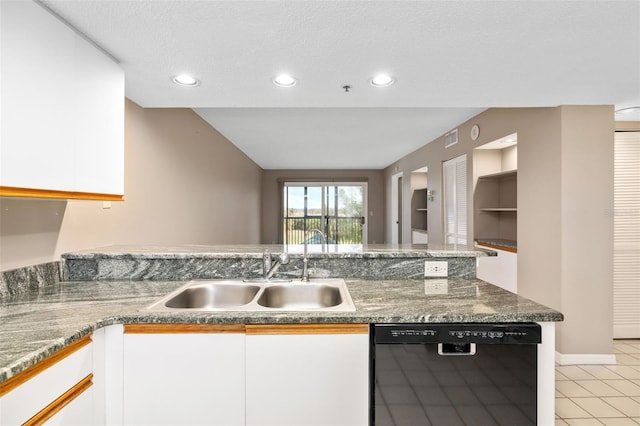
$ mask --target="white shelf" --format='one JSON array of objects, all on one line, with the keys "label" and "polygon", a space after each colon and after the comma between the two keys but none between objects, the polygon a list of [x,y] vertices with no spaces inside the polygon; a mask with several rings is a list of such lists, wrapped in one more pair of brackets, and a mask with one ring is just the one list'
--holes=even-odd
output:
[{"label": "white shelf", "polygon": [[517,170],[512,170],[508,171],[500,172],[497,173],[479,176],[478,179],[499,179],[512,177],[516,177],[517,175]]},{"label": "white shelf", "polygon": [[426,208],[417,208],[414,210],[422,212],[426,212],[429,210]]},{"label": "white shelf", "polygon": [[517,208],[502,208],[498,207],[500,208],[482,208],[478,209],[481,211],[488,212],[517,212]]}]

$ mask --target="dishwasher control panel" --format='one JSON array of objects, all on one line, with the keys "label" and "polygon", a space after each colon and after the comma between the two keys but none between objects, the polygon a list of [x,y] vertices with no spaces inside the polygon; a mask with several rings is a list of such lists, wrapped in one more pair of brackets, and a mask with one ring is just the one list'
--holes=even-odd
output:
[{"label": "dishwasher control panel", "polygon": [[413,343],[419,344],[430,343],[470,343],[493,344],[534,344],[541,343],[541,329],[539,324],[531,323],[499,324],[456,323],[444,324],[375,324],[373,328],[373,339],[375,344],[390,344]]}]

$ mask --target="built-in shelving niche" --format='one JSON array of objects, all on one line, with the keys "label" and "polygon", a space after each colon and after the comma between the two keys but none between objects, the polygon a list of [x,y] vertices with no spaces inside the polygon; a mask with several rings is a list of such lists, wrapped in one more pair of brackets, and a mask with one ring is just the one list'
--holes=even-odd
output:
[{"label": "built-in shelving niche", "polygon": [[411,212],[412,218],[411,222],[412,226],[412,229],[423,230],[427,230],[427,214],[428,210],[427,203],[427,188],[423,189],[415,190],[412,192],[411,207]]},{"label": "built-in shelving niche", "polygon": [[[493,240],[507,240],[516,244],[517,240],[517,143],[517,135],[513,134],[474,150],[474,174],[477,179],[474,192],[474,239]],[[502,147],[508,139],[515,140],[513,144]]]},{"label": "built-in shelving niche", "polygon": [[412,191],[411,202],[411,226],[412,230],[422,231],[426,231],[428,227],[427,217],[428,219],[427,182],[427,169],[425,167],[420,169],[416,170],[411,173],[411,187]]}]

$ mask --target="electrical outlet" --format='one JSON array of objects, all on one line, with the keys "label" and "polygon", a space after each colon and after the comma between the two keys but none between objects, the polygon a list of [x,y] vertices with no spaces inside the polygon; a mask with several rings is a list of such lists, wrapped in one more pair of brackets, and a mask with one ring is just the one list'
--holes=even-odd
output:
[{"label": "electrical outlet", "polygon": [[448,279],[430,279],[428,280],[424,280],[425,286],[425,295],[439,295],[448,294]]},{"label": "electrical outlet", "polygon": [[448,261],[425,261],[425,270],[424,277],[448,277]]}]

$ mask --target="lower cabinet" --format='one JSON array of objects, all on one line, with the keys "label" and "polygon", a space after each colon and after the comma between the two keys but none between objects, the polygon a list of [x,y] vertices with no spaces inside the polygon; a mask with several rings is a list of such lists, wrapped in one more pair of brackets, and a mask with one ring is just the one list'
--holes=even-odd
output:
[{"label": "lower cabinet", "polygon": [[94,424],[93,399],[93,378],[92,367],[93,353],[90,335],[86,336],[15,376],[0,384],[0,425],[38,425],[42,424],[63,425],[87,425]]},{"label": "lower cabinet", "polygon": [[243,325],[223,325],[141,324],[137,325],[125,325],[123,347],[123,421],[125,425],[245,425],[245,338]]},{"label": "lower cabinet", "polygon": [[12,378],[0,384],[0,425],[150,425],[154,426],[169,425],[255,425],[301,426],[310,425],[368,425],[369,336],[367,324],[281,324],[261,325],[225,324],[128,324],[107,326],[81,339]]},{"label": "lower cabinet", "polygon": [[514,293],[517,293],[517,254],[512,252],[498,249],[492,247],[491,250],[497,252],[497,256],[477,257],[477,263],[476,274],[477,278],[495,285]]},{"label": "lower cabinet", "polygon": [[369,341],[367,324],[251,325],[214,325],[140,324],[124,326],[123,357],[123,424],[128,425],[296,425],[348,425],[368,425],[368,383]]},{"label": "lower cabinet", "polygon": [[76,425],[82,426],[95,424],[93,415],[94,407],[94,396],[93,387],[90,387],[80,394],[76,398],[46,421],[46,425],[53,426]]},{"label": "lower cabinet", "polygon": [[293,325],[246,325],[246,425],[259,425],[297,426],[312,425],[368,425],[369,340],[367,324],[299,324]]}]

